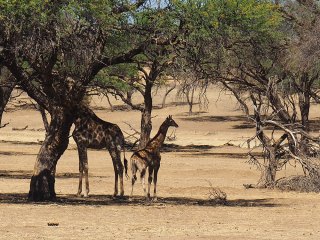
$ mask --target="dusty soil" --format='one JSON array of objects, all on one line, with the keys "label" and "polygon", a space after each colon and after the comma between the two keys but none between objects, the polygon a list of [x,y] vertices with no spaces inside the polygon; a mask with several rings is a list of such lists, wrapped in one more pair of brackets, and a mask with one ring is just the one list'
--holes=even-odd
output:
[{"label": "dusty soil", "polygon": [[[162,154],[162,164],[159,172],[158,189],[159,202],[146,202],[142,197],[142,187],[136,183],[133,201],[112,199],[114,175],[110,157],[106,151],[89,150],[90,192],[91,196],[85,199],[76,197],[78,178],[78,158],[75,146],[72,140],[68,149],[59,161],[57,168],[56,191],[58,198],[57,202],[36,204],[27,202],[26,198],[33,167],[44,133],[39,113],[31,109],[18,109],[11,104],[2,121],[11,123],[0,131],[0,239],[140,239],[320,239],[320,233],[320,195],[313,193],[281,192],[277,190],[255,189],[245,189],[242,184],[255,184],[259,178],[259,172],[247,163],[245,139],[254,135],[254,129],[237,108],[234,99],[211,88],[208,95],[210,102],[209,108],[196,115],[188,116],[186,105],[178,104],[173,96],[168,99],[168,106],[164,109],[155,109],[153,116],[154,134],[166,116],[170,113],[180,126],[176,132],[177,139],[171,143],[181,146]],[[138,129],[140,112],[99,110],[95,109],[96,114],[106,120],[119,124],[124,131],[131,132],[126,122]],[[221,205],[209,200],[210,183],[227,194],[227,202]],[[302,169],[288,165],[277,177],[300,174]],[[105,101],[97,98],[92,101],[93,106],[108,107]],[[312,119],[319,121],[319,111],[313,106]],[[129,193],[131,181],[125,181],[125,195]],[[158,94],[155,100],[156,104],[162,102]],[[114,101],[115,106],[122,104]]]}]

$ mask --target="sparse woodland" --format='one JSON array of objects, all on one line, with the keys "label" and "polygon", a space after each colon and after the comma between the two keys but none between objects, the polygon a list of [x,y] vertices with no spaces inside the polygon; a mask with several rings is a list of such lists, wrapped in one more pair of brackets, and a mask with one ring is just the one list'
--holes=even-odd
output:
[{"label": "sparse woodland", "polygon": [[[249,161],[262,172],[257,187],[277,187],[277,172],[292,161],[298,162],[303,169],[309,185],[320,187],[320,135],[314,128],[320,119],[310,121],[310,105],[320,105],[320,4],[317,0],[301,1],[212,0],[122,1],[50,1],[34,0],[10,1],[0,0],[0,127],[5,127],[7,123],[1,122],[1,118],[13,88],[17,86],[28,94],[38,106],[44,116],[46,111],[50,116],[46,136],[37,156],[29,191],[29,201],[54,200],[56,196],[54,171],[58,161],[68,146],[71,127],[77,115],[81,114],[79,103],[86,104],[86,98],[93,93],[119,98],[131,108],[141,112],[141,124],[138,133],[139,148],[143,148],[150,139],[152,127],[153,94],[160,88],[167,88],[162,107],[165,107],[165,98],[174,88],[178,89],[179,96],[187,100],[190,114],[194,112],[193,106],[197,102],[203,106],[207,105],[206,89],[212,85],[235,96],[247,119],[255,124],[256,134],[247,140]],[[142,95],[143,103],[133,101],[133,95]],[[262,150],[262,155],[256,156],[253,152],[256,148]],[[255,139],[260,143],[256,147],[252,144]]]}]

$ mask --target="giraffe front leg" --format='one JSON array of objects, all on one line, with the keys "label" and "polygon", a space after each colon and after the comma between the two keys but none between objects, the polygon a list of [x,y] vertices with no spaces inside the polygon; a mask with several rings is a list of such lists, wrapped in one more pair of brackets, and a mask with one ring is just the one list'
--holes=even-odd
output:
[{"label": "giraffe front leg", "polygon": [[133,198],[133,190],[135,182],[137,179],[136,175],[137,169],[137,168],[133,160],[131,158],[131,165],[132,179],[132,183],[131,181],[132,185],[131,193],[129,199],[131,202]]},{"label": "giraffe front leg", "polygon": [[[79,182],[77,196],[81,196],[82,188],[82,179],[83,171],[81,167],[79,167]],[[81,165],[80,163],[79,165]]]},{"label": "giraffe front leg", "polygon": [[136,174],[132,175],[132,186],[131,193],[129,199],[131,202],[133,199],[133,190],[135,182],[137,179],[136,175],[134,175]]},{"label": "giraffe front leg", "polygon": [[78,147],[79,161],[79,183],[77,196],[81,196],[82,188],[82,183],[83,173],[85,176],[85,181],[86,189],[84,193],[84,197],[88,197],[89,191],[89,187],[88,170],[88,166],[87,151],[86,147],[85,147],[81,144],[77,143]]},{"label": "giraffe front leg", "polygon": [[83,170],[83,162],[81,152],[80,154],[81,150],[79,149],[79,145],[78,147],[79,157],[79,182],[77,196],[79,196],[80,198],[82,191],[82,186]]},{"label": "giraffe front leg", "polygon": [[89,188],[89,184],[88,171],[88,164],[87,160],[84,164],[84,168],[85,182],[86,189],[84,193],[84,197],[89,197],[89,190],[90,192]]}]

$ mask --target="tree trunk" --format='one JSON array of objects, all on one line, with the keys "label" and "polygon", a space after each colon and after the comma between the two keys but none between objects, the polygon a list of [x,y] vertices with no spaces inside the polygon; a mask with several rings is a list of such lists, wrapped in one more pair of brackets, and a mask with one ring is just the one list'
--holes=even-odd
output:
[{"label": "tree trunk", "polygon": [[34,169],[33,175],[31,179],[30,188],[28,199],[31,201],[55,200],[56,195],[55,192],[55,171],[56,165],[59,159],[66,149],[68,145],[69,141],[69,134],[71,126],[73,122],[73,114],[67,109],[56,107],[50,112],[51,116],[51,120],[47,134],[38,154]]},{"label": "tree trunk", "polygon": [[152,84],[148,83],[147,84],[145,89],[144,100],[144,104],[145,106],[143,112],[142,110],[141,123],[141,133],[140,138],[139,149],[140,149],[144,148],[150,139],[150,135],[152,130],[151,113],[152,113],[152,93],[151,95]]},{"label": "tree trunk", "polygon": [[114,110],[114,108],[112,104],[108,95],[109,94],[104,95],[106,96],[108,103],[110,107],[111,112],[115,111]]},{"label": "tree trunk", "polygon": [[[192,115],[193,113],[194,93],[195,89],[193,87],[189,92],[188,90],[187,97],[187,101],[189,105],[189,115]],[[191,90],[191,94],[190,92]],[[190,93],[190,97],[189,95]]]},{"label": "tree trunk", "polygon": [[299,104],[300,111],[301,117],[301,124],[302,124],[305,131],[309,131],[309,118],[310,102],[311,98],[310,93],[311,92],[312,80],[310,80],[308,74],[305,73],[304,75],[303,73],[300,79],[300,83],[298,88]]},{"label": "tree trunk", "polygon": [[261,180],[260,181],[262,186],[267,187],[273,187],[275,183],[276,176],[278,163],[277,161],[276,154],[276,149],[273,147],[268,147],[267,150],[268,151],[267,162],[268,162],[264,172]]},{"label": "tree trunk", "polygon": [[309,131],[310,130],[309,123],[309,119],[310,101],[310,95],[309,97],[308,93],[304,92],[299,94],[299,104],[301,115],[301,123],[305,131]]},{"label": "tree trunk", "polygon": [[285,123],[291,123],[291,118],[289,114],[285,109],[285,108],[282,103],[279,96],[277,91],[271,90],[268,97],[273,108],[276,109],[277,113],[277,116]]},{"label": "tree trunk", "polygon": [[168,89],[167,88],[163,98],[162,103],[162,107],[160,108],[165,108],[166,104],[166,99],[170,92],[174,90],[176,87],[176,83]]},{"label": "tree trunk", "polygon": [[3,76],[4,80],[5,81],[0,81],[0,127],[2,126],[1,121],[2,123],[2,116],[6,106],[8,102],[15,85],[16,85],[16,83],[15,79],[11,76],[11,78],[8,74],[4,73],[0,73],[5,75]]},{"label": "tree trunk", "polygon": [[41,115],[44,126],[46,133],[50,132],[49,131],[49,125],[46,113],[44,108],[39,105],[37,105],[37,109],[38,109]]}]

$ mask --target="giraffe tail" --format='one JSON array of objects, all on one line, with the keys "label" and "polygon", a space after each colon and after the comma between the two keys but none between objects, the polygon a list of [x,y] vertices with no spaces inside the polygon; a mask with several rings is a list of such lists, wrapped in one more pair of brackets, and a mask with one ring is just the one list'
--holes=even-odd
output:
[{"label": "giraffe tail", "polygon": [[129,179],[128,170],[128,162],[126,158],[124,156],[124,165],[126,178]]}]

